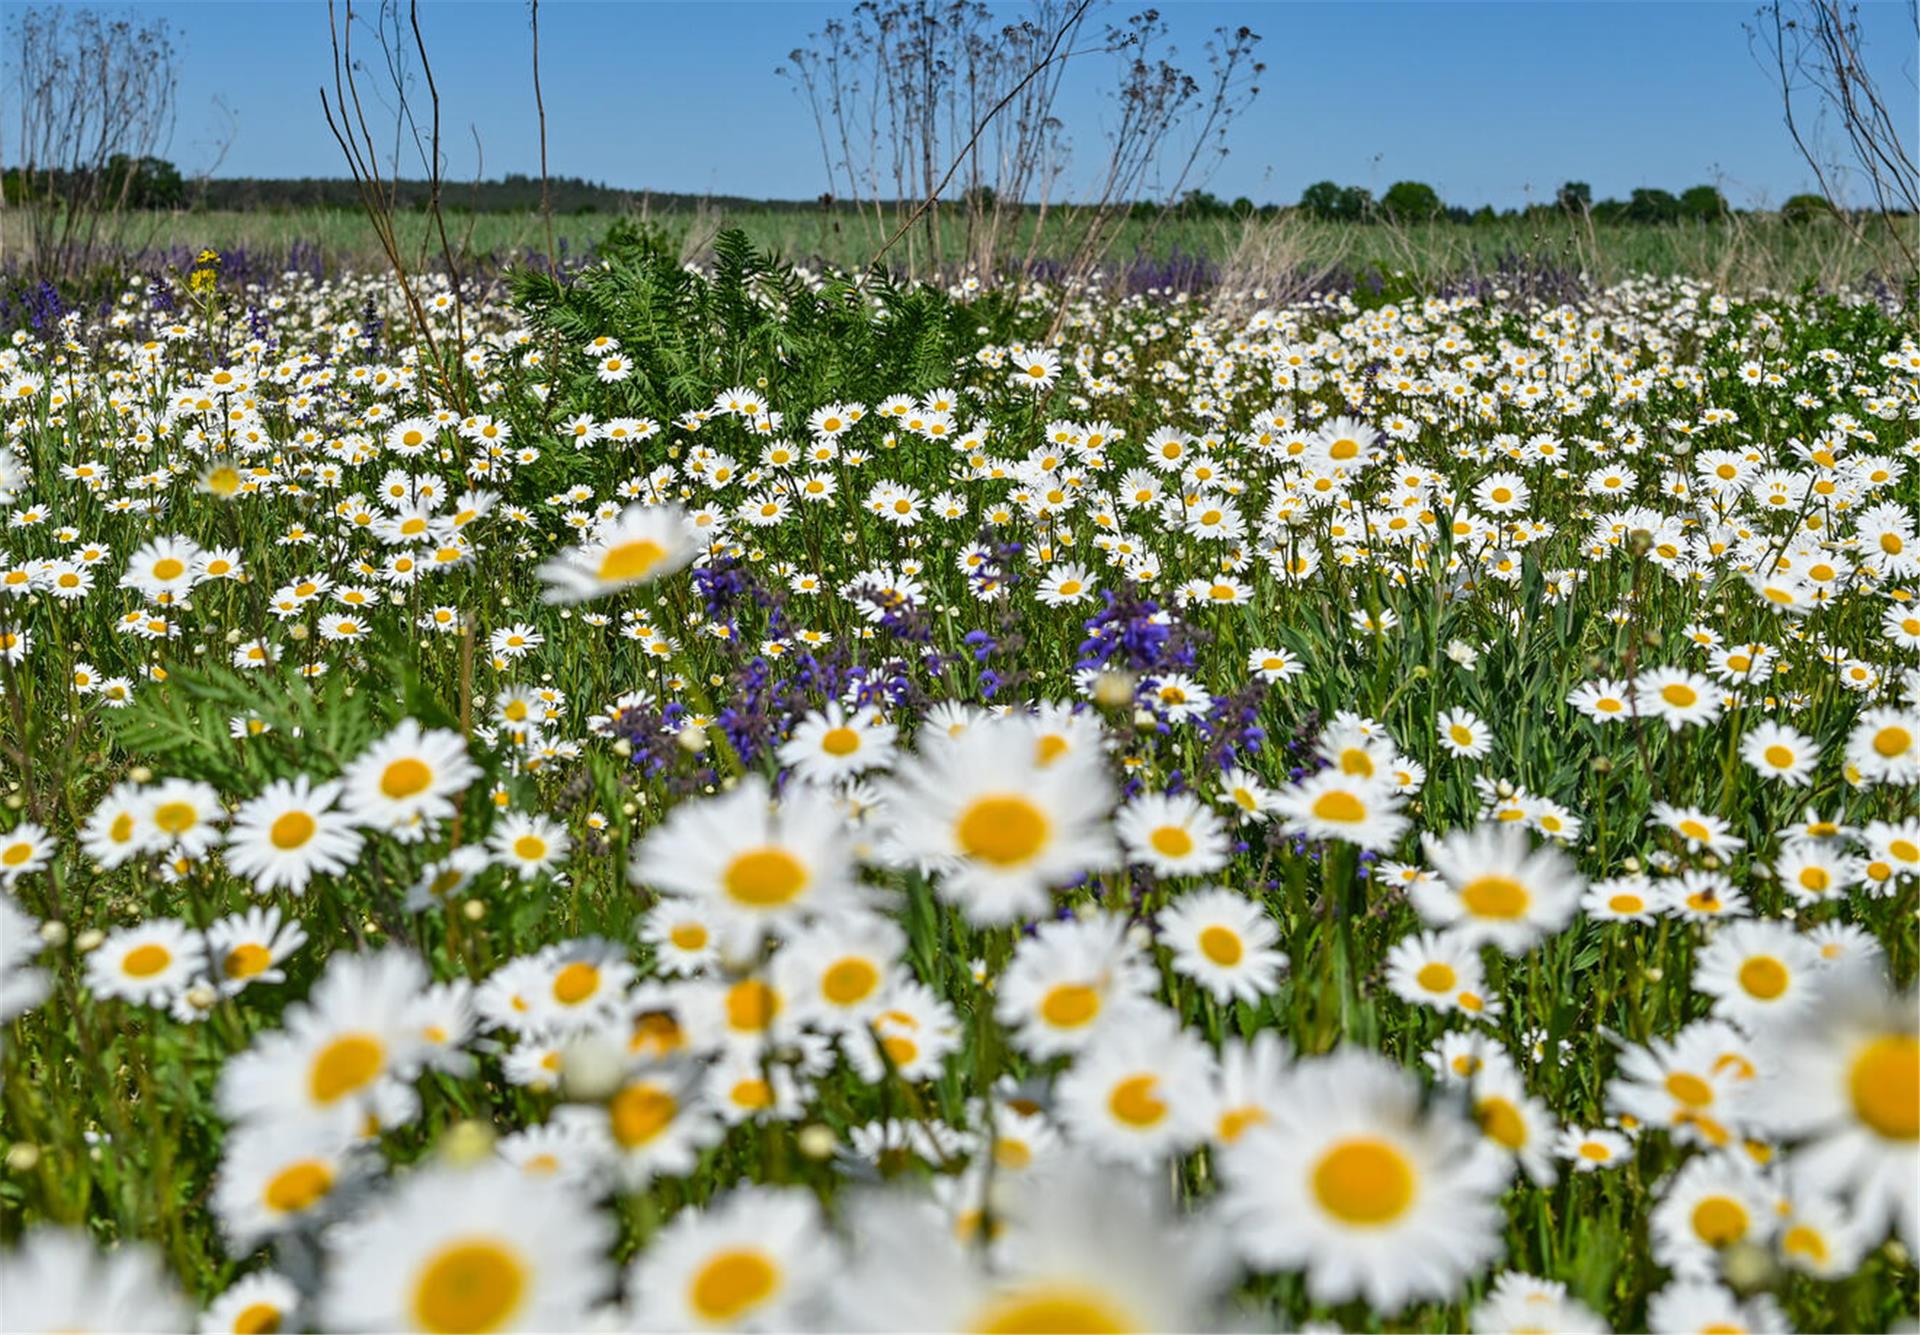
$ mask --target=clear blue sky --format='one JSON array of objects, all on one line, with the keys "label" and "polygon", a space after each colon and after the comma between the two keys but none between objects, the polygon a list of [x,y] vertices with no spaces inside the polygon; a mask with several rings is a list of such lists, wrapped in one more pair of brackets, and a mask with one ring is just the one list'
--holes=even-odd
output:
[{"label": "clear blue sky", "polygon": [[[1742,32],[1753,0],[1627,3],[1557,0],[1307,3],[1159,0],[1181,52],[1195,61],[1214,26],[1246,24],[1264,36],[1265,87],[1209,187],[1221,196],[1290,203],[1307,183],[1326,178],[1380,189],[1400,178],[1426,179],[1451,203],[1504,207],[1550,197],[1562,179],[1586,179],[1599,197],[1720,179],[1735,203],[1776,202],[1813,184],[1782,128],[1777,96]],[[773,73],[808,32],[849,6],[801,0],[686,3],[544,0],[541,18],[551,171],[633,189],[808,199],[826,188],[813,124],[789,83]],[[176,25],[183,53],[179,123],[171,153],[188,170],[208,164],[216,96],[234,111],[238,128],[219,175],[344,175],[320,114],[316,89],[331,75],[325,6],[310,0],[138,5]],[[451,178],[475,175],[473,128],[484,147],[485,175],[538,171],[525,2],[430,0],[421,12],[442,93]],[[1871,62],[1903,126],[1916,126],[1915,53],[1904,0],[1869,0],[1861,6]],[[1103,57],[1090,58],[1069,85],[1065,110],[1083,161],[1094,156],[1107,106],[1098,88]]]}]

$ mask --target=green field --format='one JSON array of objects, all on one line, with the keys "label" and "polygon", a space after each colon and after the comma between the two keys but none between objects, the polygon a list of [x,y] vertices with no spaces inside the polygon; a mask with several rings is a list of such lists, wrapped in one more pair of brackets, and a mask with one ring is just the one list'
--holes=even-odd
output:
[{"label": "green field", "polygon": [[[1789,224],[1774,217],[1741,215],[1719,223],[1592,225],[1562,218],[1510,218],[1482,224],[1353,225],[1291,216],[1269,221],[1187,220],[1174,215],[1158,223],[1128,220],[1117,231],[1108,267],[1141,258],[1200,257],[1250,285],[1288,278],[1290,287],[1335,274],[1408,274],[1424,281],[1476,276],[1511,270],[1584,275],[1601,285],[1639,274],[1690,276],[1726,285],[1793,289],[1809,282],[1830,289],[1871,277],[1889,278],[1885,244],[1862,245],[1836,221]],[[242,248],[279,253],[296,244],[316,244],[330,264],[376,270],[386,262],[364,216],[347,210],[309,210],[130,214],[108,223],[102,240],[124,252]],[[738,227],[758,245],[795,262],[857,267],[872,260],[887,232],[870,214],[784,208],[731,211],[638,211],[628,216],[658,225],[693,259],[703,255],[720,227]],[[463,254],[500,259],[546,250],[547,222],[537,214],[461,213],[456,204],[446,219],[456,249]],[[1056,210],[1043,226],[1031,215],[1020,219],[999,253],[1011,259],[1060,259],[1072,243],[1074,215]],[[597,244],[617,215],[601,213],[555,217],[551,225],[556,248],[580,256]],[[438,232],[424,213],[400,214],[397,230],[414,260],[438,254]],[[27,253],[23,219],[0,212],[0,266]],[[929,259],[924,225],[892,252],[890,262],[922,273]],[[951,269],[965,255],[963,226],[951,219],[943,223],[939,260]],[[1901,222],[1911,243],[1920,249],[1920,219]]]}]

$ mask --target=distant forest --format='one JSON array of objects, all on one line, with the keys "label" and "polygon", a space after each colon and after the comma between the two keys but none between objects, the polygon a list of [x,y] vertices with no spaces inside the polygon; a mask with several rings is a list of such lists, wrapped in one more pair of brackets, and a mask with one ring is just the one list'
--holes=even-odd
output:
[{"label": "distant forest", "polygon": [[[1656,188],[1635,188],[1627,200],[1595,199],[1587,182],[1566,181],[1551,200],[1519,209],[1467,208],[1446,203],[1432,186],[1416,181],[1396,182],[1377,198],[1367,188],[1324,181],[1308,186],[1296,204],[1257,204],[1244,197],[1228,201],[1204,191],[1189,191],[1173,208],[1181,216],[1199,219],[1265,217],[1296,211],[1322,220],[1364,223],[1368,221],[1486,223],[1514,217],[1587,216],[1600,223],[1666,224],[1715,221],[1735,211],[1717,187],[1703,184],[1675,193]],[[243,212],[360,207],[358,187],[348,178],[220,178],[189,180],[165,159],[115,157],[108,163],[106,197],[134,209],[198,209]],[[873,206],[824,196],[803,201],[626,190],[576,177],[551,177],[546,187],[555,215],[623,214],[635,211],[683,212],[704,206],[723,212],[754,210],[784,214]],[[540,209],[543,183],[536,177],[511,173],[498,180],[441,182],[441,204],[448,213],[516,214]],[[23,173],[15,167],[0,175],[0,194],[9,205],[52,193],[52,173]],[[1777,211],[1790,221],[1802,221],[1833,210],[1820,195],[1802,194],[1786,200]],[[402,180],[392,184],[400,209],[425,209],[432,191],[425,180]],[[1134,213],[1152,217],[1164,208],[1159,201],[1135,204]]]}]

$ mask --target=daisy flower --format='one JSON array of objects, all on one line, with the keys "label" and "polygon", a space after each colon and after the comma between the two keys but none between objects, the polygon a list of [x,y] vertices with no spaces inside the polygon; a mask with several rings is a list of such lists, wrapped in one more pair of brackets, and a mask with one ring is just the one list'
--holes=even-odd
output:
[{"label": "daisy flower", "polygon": [[808,782],[826,783],[849,778],[869,770],[887,768],[892,762],[897,729],[872,712],[848,714],[838,703],[829,703],[823,711],[808,714],[794,728],[790,739],[780,746],[778,756],[780,763]]},{"label": "daisy flower", "polygon": [[444,729],[426,729],[409,717],[354,759],[342,776],[345,809],[358,825],[388,833],[403,842],[418,842],[426,837],[430,826],[455,814],[454,799],[481,774],[468,756],[465,742],[458,733]]},{"label": "daisy flower", "polygon": [[815,914],[854,905],[857,885],[850,842],[829,795],[808,785],[790,787],[777,805],[764,778],[751,774],[728,793],[675,805],[665,822],[651,831],[635,853],[629,872],[631,881],[695,902],[697,908],[750,947],[764,931],[796,924]]},{"label": "daisy flower", "polygon": [[433,1167],[414,1172],[327,1239],[328,1265],[319,1303],[321,1321],[332,1328],[404,1331],[547,1331],[585,1328],[591,1305],[614,1287],[607,1254],[615,1236],[611,1221],[561,1182],[532,1178],[494,1160],[470,1167]]},{"label": "daisy flower", "polygon": [[103,1253],[84,1232],[42,1225],[26,1232],[16,1246],[0,1252],[0,1291],[7,1295],[5,1321],[9,1329],[21,1331],[109,1331],[135,1335],[142,1332],[177,1332],[191,1328],[193,1314],[165,1269],[158,1253],[144,1244],[125,1242]]},{"label": "daisy flower", "polygon": [[1340,839],[1372,851],[1383,851],[1395,845],[1410,822],[1402,813],[1400,797],[1374,779],[1356,779],[1334,769],[1316,774],[1275,794],[1273,805],[1286,830],[1315,840]]},{"label": "daisy flower", "polygon": [[199,1329],[202,1335],[251,1335],[294,1327],[301,1299],[299,1291],[291,1281],[276,1271],[254,1271],[240,1278],[210,1303],[201,1318]]},{"label": "daisy flower", "polygon": [[307,933],[298,922],[284,919],[277,905],[257,906],[217,921],[207,928],[206,941],[215,976],[223,992],[232,995],[255,983],[280,983],[286,978],[278,966],[308,941]]},{"label": "daisy flower", "polygon": [[1127,940],[1127,921],[1116,914],[1094,914],[1075,920],[1044,922],[1015,948],[1014,959],[995,989],[995,1016],[1013,1031],[1015,1044],[1038,1060],[1081,1049],[1109,1024],[1124,1022],[1156,987],[1156,973]]},{"label": "daisy flower", "polygon": [[809,1191],[757,1186],[738,1189],[701,1208],[684,1208],[656,1235],[633,1268],[628,1287],[633,1296],[632,1327],[639,1330],[692,1331],[742,1329],[790,1329],[798,1326],[797,1315],[837,1271],[836,1251]]},{"label": "daisy flower", "polygon": [[1219,816],[1190,792],[1176,794],[1144,793],[1130,800],[1114,816],[1114,828],[1131,861],[1144,865],[1161,876],[1203,875],[1225,866],[1229,849],[1224,825]]},{"label": "daisy flower", "polygon": [[1253,1003],[1277,990],[1279,973],[1288,965],[1286,954],[1272,948],[1279,937],[1279,927],[1261,905],[1238,892],[1217,886],[1181,896],[1157,915],[1158,936],[1171,948],[1173,970],[1199,983],[1224,1005],[1236,998]]},{"label": "daisy flower", "polygon": [[923,742],[917,754],[902,760],[881,787],[889,846],[902,858],[940,872],[937,891],[977,924],[992,925],[1043,912],[1048,903],[1048,890],[1084,872],[1111,865],[1114,853],[1107,818],[1112,793],[1099,755],[1067,753],[1041,766],[1031,734],[1014,720],[995,720],[973,726],[948,741]]},{"label": "daisy flower", "polygon": [[1480,759],[1490,754],[1492,747],[1492,734],[1486,725],[1470,711],[1456,707],[1440,715],[1437,725],[1441,748],[1455,757],[1469,759]]},{"label": "daisy flower", "polygon": [[527,881],[551,872],[565,861],[571,846],[571,838],[565,826],[545,816],[507,811],[488,835],[487,844],[496,864],[516,874],[520,880]]},{"label": "daisy flower", "polygon": [[1920,1011],[1911,995],[1896,996],[1865,971],[1832,971],[1822,980],[1821,996],[1789,1023],[1762,1035],[1757,1054],[1762,1087],[1754,1102],[1754,1118],[1764,1129],[1795,1143],[1788,1163],[1805,1189],[1847,1200],[1869,1231],[1894,1222],[1908,1247],[1920,1245]]},{"label": "daisy flower", "polygon": [[1552,1331],[1559,1335],[1606,1335],[1610,1327],[1584,1303],[1568,1296],[1565,1284],[1509,1270],[1498,1277],[1485,1298],[1472,1311],[1468,1324],[1474,1335],[1524,1335],[1528,1332]]},{"label": "daisy flower", "polygon": [[10,887],[22,877],[43,869],[49,863],[56,846],[43,827],[31,821],[22,821],[12,829],[0,834],[0,886]]},{"label": "daisy flower", "polygon": [[203,974],[207,967],[205,939],[175,919],[160,918],[114,931],[87,958],[87,985],[97,998],[121,998],[141,1005],[165,1006]]},{"label": "daisy flower", "polygon": [[343,786],[339,780],[316,785],[304,774],[289,780],[277,780],[235,812],[227,835],[226,864],[237,874],[251,879],[256,890],[264,895],[280,888],[301,896],[315,872],[336,875],[346,871],[358,860],[364,841],[354,827],[354,818],[334,809]]},{"label": "daisy flower", "polygon": [[1098,1158],[1146,1168],[1197,1143],[1206,1133],[1207,1097],[1212,1061],[1203,1044],[1170,1014],[1156,1007],[1143,1010],[1125,1027],[1112,1027],[1083,1050],[1059,1084],[1059,1115],[1072,1136]]},{"label": "daisy flower", "polygon": [[1677,1278],[1648,1299],[1647,1328],[1668,1335],[1721,1335],[1734,1331],[1742,1335],[1782,1335],[1791,1329],[1773,1298],[1765,1293],[1743,1301],[1726,1289],[1708,1280]]},{"label": "daisy flower", "polygon": [[1641,713],[1665,721],[1671,731],[1676,732],[1689,725],[1709,725],[1718,718],[1722,710],[1721,691],[1706,677],[1678,666],[1649,669],[1640,675],[1636,683],[1636,696]]},{"label": "daisy flower", "polygon": [[1763,778],[1775,779],[1792,788],[1806,787],[1811,783],[1812,771],[1819,761],[1821,750],[1813,740],[1790,726],[1767,720],[1749,730],[1740,740],[1741,759]]},{"label": "daisy flower", "polygon": [[1223,1214],[1237,1249],[1250,1265],[1262,1271],[1305,1269],[1308,1293],[1316,1303],[1338,1303],[1359,1297],[1384,1314],[1420,1299],[1449,1300],[1499,1253],[1504,1219],[1496,1201],[1507,1169],[1497,1158],[1473,1152],[1480,1137],[1473,1124],[1445,1104],[1423,1109],[1419,1086],[1407,1073],[1375,1054],[1351,1049],[1299,1064],[1273,1117],[1219,1153]]},{"label": "daisy flower", "polygon": [[1574,915],[1584,883],[1569,859],[1552,844],[1529,849],[1527,835],[1510,824],[1484,824],[1467,831],[1453,831],[1440,840],[1423,834],[1423,846],[1441,880],[1413,887],[1413,905],[1427,922],[1452,930],[1471,944],[1491,943],[1507,954],[1523,954],[1544,937],[1563,929]]},{"label": "daisy flower", "polygon": [[1820,958],[1816,946],[1786,923],[1769,920],[1727,922],[1695,956],[1693,988],[1715,998],[1713,1014],[1752,1032],[1792,1016],[1813,1002],[1818,992]]},{"label": "daisy flower", "polygon": [[1648,825],[1663,825],[1677,834],[1690,846],[1724,859],[1745,845],[1745,841],[1731,834],[1729,823],[1698,808],[1680,808],[1661,801],[1652,805]]},{"label": "daisy flower", "polygon": [[1388,988],[1397,996],[1412,1004],[1430,1006],[1442,1012],[1463,1010],[1475,1015],[1487,1014],[1487,994],[1481,962],[1471,942],[1456,933],[1428,931],[1405,937],[1388,952],[1385,963]]},{"label": "daisy flower", "polygon": [[583,546],[567,548],[539,567],[537,573],[547,586],[545,597],[548,602],[575,603],[614,593],[670,575],[689,563],[697,551],[686,513],[673,505],[650,506],[630,505]]},{"label": "daisy flower", "polygon": [[1631,1147],[1626,1137],[1609,1130],[1569,1126],[1561,1131],[1555,1142],[1554,1151],[1556,1156],[1569,1162],[1576,1172],[1591,1172],[1617,1164],[1630,1155]]}]

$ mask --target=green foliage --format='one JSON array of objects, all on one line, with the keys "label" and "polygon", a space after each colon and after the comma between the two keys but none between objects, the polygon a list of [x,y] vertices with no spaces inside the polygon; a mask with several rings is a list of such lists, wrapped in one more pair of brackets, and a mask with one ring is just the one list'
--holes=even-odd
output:
[{"label": "green foliage", "polygon": [[1422,182],[1400,181],[1391,186],[1380,201],[1380,213],[1395,222],[1429,222],[1441,216],[1445,210],[1438,193],[1430,186]]},{"label": "green foliage", "polygon": [[710,272],[694,273],[681,265],[658,229],[616,224],[600,245],[602,264],[569,282],[533,268],[515,271],[511,290],[540,330],[576,346],[603,334],[617,338],[634,367],[629,380],[603,387],[585,364],[571,376],[566,411],[607,398],[627,409],[668,418],[710,405],[729,385],[760,385],[777,405],[809,409],[840,397],[876,399],[905,390],[931,388],[987,340],[979,331],[1005,325],[1003,310],[992,298],[965,306],[935,288],[899,285],[886,274],[813,280],[755,247],[745,231],[729,228],[716,239]]}]

